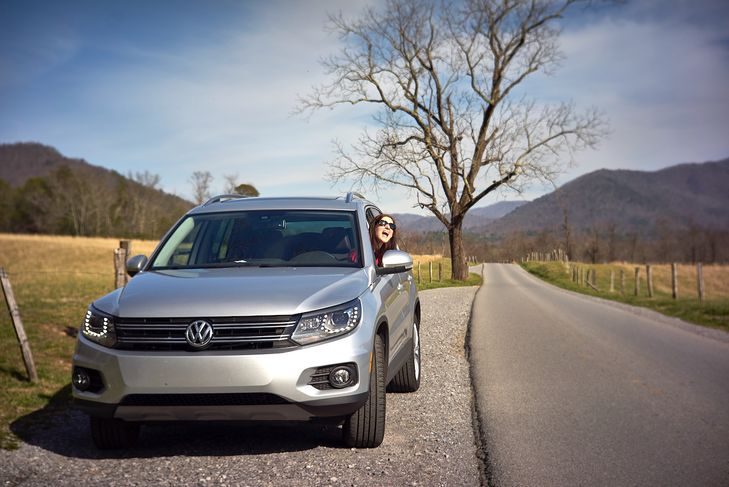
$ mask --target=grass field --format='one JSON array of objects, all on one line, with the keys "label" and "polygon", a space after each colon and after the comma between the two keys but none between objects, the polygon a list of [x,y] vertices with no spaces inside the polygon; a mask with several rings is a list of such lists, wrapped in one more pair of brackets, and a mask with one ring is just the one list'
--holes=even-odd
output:
[{"label": "grass field", "polygon": [[[74,335],[90,302],[113,289],[114,280],[113,261],[113,249],[118,247],[119,240],[52,236],[33,236],[0,234],[0,264],[8,273],[32,351],[39,377],[38,384],[27,383],[25,368],[4,301],[0,313],[0,429],[0,445],[5,448],[12,447],[15,441],[8,428],[9,423],[27,412],[45,407],[70,381],[70,362],[75,342]],[[150,254],[156,242],[133,241],[132,252]]]},{"label": "grass field", "polygon": [[[653,309],[670,316],[674,316],[697,324],[729,331],[729,265],[704,265],[705,298],[703,303],[699,302],[695,265],[678,265],[678,299],[674,300],[672,294],[670,265],[652,265],[653,297],[648,297],[646,266],[628,263],[595,264],[572,263],[568,265],[558,262],[528,262],[521,265],[529,272],[545,280],[561,287],[582,293]],[[591,268],[596,274],[596,283],[597,291],[586,285],[572,282],[572,270],[574,266],[581,268],[585,274]],[[635,294],[635,267],[640,268],[638,290],[638,295]],[[610,293],[610,280],[611,270],[614,277],[614,290]],[[621,270],[625,278],[625,285],[621,293]]]},{"label": "grass field", "polygon": [[[12,422],[30,412],[48,408],[51,400],[60,407],[65,407],[69,399],[70,368],[76,333],[88,305],[95,299],[113,290],[114,281],[113,250],[118,247],[118,239],[86,238],[0,234],[0,265],[8,273],[31,347],[39,377],[38,384],[28,383],[18,343],[4,301],[0,307],[0,448],[13,448],[18,441],[8,428]],[[450,279],[450,261],[439,256],[414,256],[416,262],[420,262],[423,270],[421,289],[464,284]],[[432,283],[427,282],[427,262],[442,263],[443,279]],[[140,253],[150,255],[156,243],[152,241],[132,241],[132,255]],[[480,277],[472,274],[466,285],[479,285]]]},{"label": "grass field", "polygon": [[[444,257],[440,255],[413,255],[414,266],[413,271],[418,290],[423,290],[444,287],[451,287],[480,285],[481,281],[480,275],[471,273],[466,282],[458,281],[452,279],[452,267],[450,258]],[[432,264],[432,281],[430,270]]]}]

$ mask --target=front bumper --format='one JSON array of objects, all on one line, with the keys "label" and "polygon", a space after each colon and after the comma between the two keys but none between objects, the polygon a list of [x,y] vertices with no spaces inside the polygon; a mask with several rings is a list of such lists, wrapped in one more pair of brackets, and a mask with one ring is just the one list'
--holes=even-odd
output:
[{"label": "front bumper", "polygon": [[[80,336],[73,359],[73,365],[100,371],[104,388],[98,393],[84,392],[73,387],[73,396],[78,407],[94,416],[118,418],[131,421],[201,420],[290,420],[305,421],[323,417],[342,417],[351,414],[364,404],[368,395],[370,355],[370,338],[360,331],[323,343],[275,352],[208,351],[204,352],[135,352],[105,348]],[[335,364],[356,363],[359,381],[352,386],[341,389],[320,390],[308,384],[316,369]]]}]

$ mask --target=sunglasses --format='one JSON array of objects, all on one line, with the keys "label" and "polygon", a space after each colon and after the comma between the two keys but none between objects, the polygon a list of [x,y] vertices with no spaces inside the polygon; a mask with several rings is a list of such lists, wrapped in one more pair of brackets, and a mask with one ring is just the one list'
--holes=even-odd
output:
[{"label": "sunglasses", "polygon": [[391,223],[384,220],[381,220],[377,222],[377,226],[385,227],[389,227],[390,229],[395,230],[397,226],[395,223]]}]

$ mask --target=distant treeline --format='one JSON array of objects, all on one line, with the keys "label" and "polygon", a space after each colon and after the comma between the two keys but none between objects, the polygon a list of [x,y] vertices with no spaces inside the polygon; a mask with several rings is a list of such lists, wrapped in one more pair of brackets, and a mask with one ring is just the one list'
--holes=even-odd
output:
[{"label": "distant treeline", "polygon": [[[474,233],[464,233],[465,254],[475,256],[481,261],[503,261],[518,260],[529,252],[549,252],[553,249],[563,249],[571,260],[595,263],[602,263],[619,261],[638,262],[683,262],[687,263],[702,262],[706,263],[729,262],[729,231],[704,227],[689,223],[682,226],[663,221],[657,223],[655,231],[644,234],[633,231],[621,232],[617,226],[612,224],[603,224],[584,229],[572,230],[568,233],[563,230],[532,232],[512,232],[500,238]],[[449,255],[448,239],[445,231],[424,233],[404,233],[400,235],[401,247],[409,252],[417,254],[436,254]]]},{"label": "distant treeline", "polygon": [[63,234],[81,236],[124,237],[146,239],[159,239],[168,228],[191,207],[190,203],[176,196],[167,194],[156,188],[160,177],[146,172],[132,175],[128,178],[112,171],[98,172],[89,167],[70,168],[64,164],[46,176],[30,178],[20,187],[14,188],[0,178],[0,232]]}]

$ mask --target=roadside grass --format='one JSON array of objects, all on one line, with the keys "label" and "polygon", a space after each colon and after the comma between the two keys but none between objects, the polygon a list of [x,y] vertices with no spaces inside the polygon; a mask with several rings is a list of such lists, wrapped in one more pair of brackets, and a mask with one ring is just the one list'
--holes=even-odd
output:
[{"label": "roadside grass", "polygon": [[[70,400],[70,371],[76,333],[87,307],[91,301],[113,290],[114,279],[113,250],[118,247],[119,239],[7,234],[0,234],[0,265],[8,274],[30,344],[39,379],[34,385],[28,381],[20,350],[4,300],[0,307],[0,448],[10,449],[19,447],[18,439],[10,430],[11,423],[31,412],[65,407]],[[464,283],[450,279],[450,261],[440,256],[414,256],[424,269],[420,289],[464,285]],[[443,279],[426,283],[427,262],[440,263],[443,270]],[[150,255],[157,242],[133,240],[131,255],[141,253]],[[472,273],[465,286],[480,284],[480,276]],[[49,415],[38,414],[33,416],[35,422],[43,423]]]},{"label": "roadside grass", "polygon": [[[640,265],[622,262],[607,264],[597,264],[549,262],[526,262],[521,264],[523,268],[534,275],[560,287],[585,294],[652,309],[667,315],[705,326],[729,331],[729,265],[704,265],[703,270],[705,285],[705,298],[703,303],[699,302],[695,265],[678,265],[678,299],[672,299],[671,276],[671,268],[669,264],[652,265],[653,297],[648,297],[648,290],[645,265]],[[586,273],[589,268],[595,272],[598,291],[593,290],[590,286],[576,283],[572,279],[572,270],[575,266],[580,267]],[[638,296],[635,292],[635,268],[640,268],[639,277]],[[614,278],[614,291],[610,293],[610,278],[612,270]],[[626,279],[621,293],[621,270]]]},{"label": "roadside grass", "polygon": [[[76,333],[87,306],[93,300],[113,290],[114,277],[113,266],[113,249],[118,247],[118,239],[84,238],[6,234],[0,234],[0,264],[8,274],[30,344],[39,379],[35,384],[29,383],[18,344],[4,299],[0,308],[0,448],[15,448],[18,440],[9,430],[10,423],[28,413],[48,406],[49,401],[70,382],[70,367]],[[133,241],[132,252],[150,254],[156,242]],[[59,407],[71,399],[67,389],[60,397]]]},{"label": "roadside grass", "polygon": [[[452,279],[452,267],[450,258],[437,255],[413,255],[413,275],[415,279],[418,291],[446,287],[478,286],[482,283],[480,274],[470,273],[468,278],[465,282]],[[431,280],[430,267],[432,263],[432,278]]]}]

